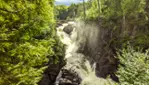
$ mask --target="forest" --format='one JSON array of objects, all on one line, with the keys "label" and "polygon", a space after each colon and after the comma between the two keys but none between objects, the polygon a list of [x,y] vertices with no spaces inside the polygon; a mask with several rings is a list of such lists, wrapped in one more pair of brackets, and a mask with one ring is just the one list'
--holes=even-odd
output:
[{"label": "forest", "polygon": [[[56,5],[54,0],[0,0],[0,85],[149,85],[149,0],[88,0],[85,2],[84,0],[80,3],[73,3],[69,6],[65,5]],[[72,37],[75,29],[73,28],[77,28],[77,39],[72,42],[68,45],[63,42],[69,42],[65,40],[65,36],[60,37],[57,33],[64,31],[69,31],[65,33],[67,33],[70,39]],[[87,72],[85,77],[80,74],[78,70],[73,73],[67,68],[68,64],[73,65],[74,63],[78,63],[75,69],[83,68],[84,72]],[[77,43],[78,49],[72,54],[72,58],[67,58],[67,50],[73,45],[73,42]],[[72,26],[69,24],[61,30],[59,27],[66,23],[70,21],[76,24],[76,26]],[[90,70],[95,66],[93,74],[95,77],[90,76]],[[59,79],[59,75],[62,75],[61,78],[63,81]],[[94,77],[98,82],[94,82]],[[82,25],[77,27],[78,23]],[[75,78],[66,78],[69,76]],[[89,64],[85,63],[89,60]],[[92,68],[88,68],[89,65]],[[106,82],[104,84],[101,82]],[[67,81],[63,80],[67,79]]]}]

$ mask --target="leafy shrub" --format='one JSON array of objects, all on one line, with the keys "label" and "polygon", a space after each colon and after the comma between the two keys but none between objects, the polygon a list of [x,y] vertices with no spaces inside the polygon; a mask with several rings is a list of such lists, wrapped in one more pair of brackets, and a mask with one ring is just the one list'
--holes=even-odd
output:
[{"label": "leafy shrub", "polygon": [[149,85],[149,81],[148,83],[149,77],[149,59],[148,61],[149,57],[148,52],[147,50],[146,53],[141,52],[141,50],[137,51],[135,51],[132,47],[128,46],[130,47],[125,48],[127,49],[123,49],[119,52],[121,53],[118,53],[118,57],[120,60],[120,62],[125,66],[120,66],[118,72],[117,71],[117,76],[119,77],[121,85]]}]

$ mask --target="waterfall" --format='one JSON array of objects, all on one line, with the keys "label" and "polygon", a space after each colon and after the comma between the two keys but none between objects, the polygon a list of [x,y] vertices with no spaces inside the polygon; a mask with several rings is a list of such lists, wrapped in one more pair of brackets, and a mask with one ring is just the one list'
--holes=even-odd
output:
[{"label": "waterfall", "polygon": [[[67,62],[66,66],[62,68],[65,70],[65,69],[75,74],[75,78],[77,76],[79,78],[78,81],[80,83],[76,84],[67,84],[70,85],[115,85],[113,81],[110,79],[106,79],[100,78],[95,75],[96,62],[92,62],[91,58],[88,57],[91,55],[91,56],[95,56],[94,58],[94,60],[99,53],[95,50],[98,50],[99,49],[98,42],[99,36],[99,31],[95,25],[86,25],[82,22],[67,22],[69,23],[65,23],[61,26],[57,27],[57,34],[62,42],[62,43],[66,45],[66,49],[65,58]],[[63,31],[64,27],[69,26],[67,25],[71,25],[70,24],[74,26],[72,31],[71,34],[67,34],[67,33]],[[63,71],[61,71],[58,76],[56,80],[55,85],[59,85],[62,80],[61,81]],[[83,53],[83,51],[90,51],[90,54],[90,55],[86,55],[84,55],[88,53]],[[90,48],[86,48],[86,44],[88,47]],[[67,85],[65,84],[60,84],[63,85]],[[69,81],[67,80],[67,82],[71,82]],[[76,80],[73,81],[77,81],[77,78]],[[92,26],[92,30],[91,28]]]}]

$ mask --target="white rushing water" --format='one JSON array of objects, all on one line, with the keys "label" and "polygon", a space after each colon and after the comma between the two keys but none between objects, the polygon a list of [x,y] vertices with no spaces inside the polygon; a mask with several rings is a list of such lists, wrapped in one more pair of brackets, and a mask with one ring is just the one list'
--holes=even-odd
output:
[{"label": "white rushing water", "polygon": [[[82,26],[82,29],[80,26],[81,23],[79,22],[80,23],[73,22],[69,22],[64,24],[63,25],[58,27],[57,30],[57,35],[61,38],[59,39],[63,42],[62,43],[66,45],[66,49],[65,58],[67,61],[67,63],[65,67],[64,68],[69,70],[73,70],[80,76],[82,80],[81,85],[115,85],[112,81],[111,83],[111,79],[104,79],[96,77],[95,72],[95,67],[96,63],[93,64],[93,66],[91,66],[89,61],[86,59],[85,55],[81,54],[82,53],[77,53],[78,48],[79,50],[80,43],[85,43],[84,36],[90,38],[88,39],[92,39],[92,35],[93,36],[96,38],[98,32],[97,31],[97,30],[92,29],[92,32],[91,30],[84,32],[85,31]],[[73,28],[73,30],[70,36],[69,34],[68,34],[63,31],[63,28],[69,24],[72,24],[76,26],[76,28]],[[90,44],[94,47],[96,47],[95,43],[96,41],[96,39],[94,39],[89,42],[89,44]],[[92,42],[94,42],[95,44],[92,45]],[[89,32],[91,36],[88,36]],[[79,36],[80,40],[77,40]],[[79,29],[79,34],[78,31],[78,27]]]}]

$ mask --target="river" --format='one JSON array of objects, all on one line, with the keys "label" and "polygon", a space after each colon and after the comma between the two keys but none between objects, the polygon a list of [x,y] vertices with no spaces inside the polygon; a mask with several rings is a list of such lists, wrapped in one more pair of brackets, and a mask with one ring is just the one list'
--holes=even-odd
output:
[{"label": "river", "polygon": [[[92,30],[91,30],[82,23],[84,22],[74,22],[70,21],[72,22],[63,23],[61,26],[57,27],[57,34],[62,42],[62,43],[66,45],[65,60],[66,58],[67,63],[63,68],[57,77],[55,84],[56,85],[115,85],[113,81],[110,79],[109,78],[107,79],[100,78],[95,75],[96,62],[92,62],[92,65],[90,60],[89,62],[88,56],[87,56],[82,53],[78,52],[78,50],[82,49],[84,44],[82,43],[85,43],[87,39],[89,43],[88,45],[93,46],[91,47],[96,48],[98,33],[98,31],[95,26],[94,28],[93,26]],[[72,30],[71,34],[68,34],[62,30],[69,25],[73,25],[73,32]],[[63,76],[64,70],[66,70],[70,73],[72,73],[75,78],[66,78]],[[66,83],[67,81],[67,84],[63,84]]]}]

